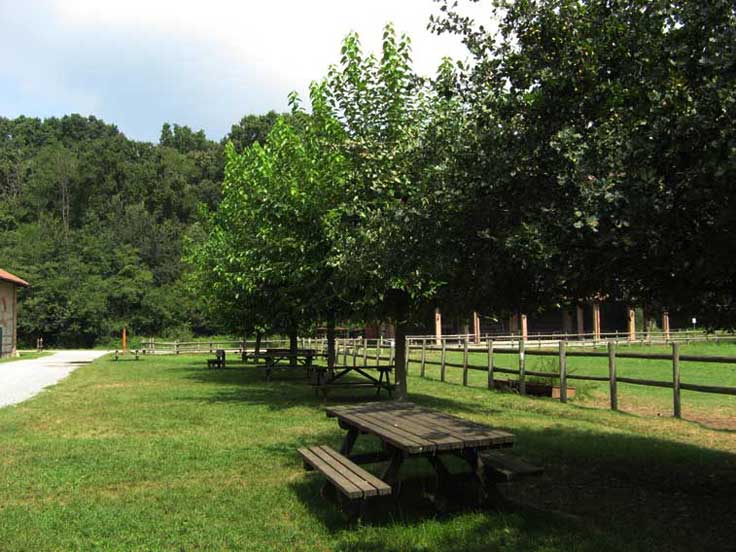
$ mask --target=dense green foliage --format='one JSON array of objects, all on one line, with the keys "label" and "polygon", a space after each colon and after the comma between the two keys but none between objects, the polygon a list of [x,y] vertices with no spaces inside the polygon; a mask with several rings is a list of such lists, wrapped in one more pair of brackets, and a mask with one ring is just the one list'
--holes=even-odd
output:
[{"label": "dense green foliage", "polygon": [[386,26],[380,58],[363,53],[355,34],[344,39],[340,63],[311,88],[311,118],[295,106],[294,115],[302,124],[277,123],[262,148],[257,145],[240,155],[229,149],[224,202],[209,222],[209,242],[191,256],[204,290],[227,290],[221,302],[235,289],[258,321],[275,323],[285,315],[289,329],[327,317],[390,319],[396,326],[399,395],[403,393],[403,334],[412,319],[438,304],[447,310],[475,309],[490,313],[531,312],[603,297],[659,309],[687,307],[711,322],[733,322],[736,269],[721,260],[733,256],[734,206],[733,202],[734,152],[733,110],[736,105],[733,41],[736,19],[733,6],[717,1],[703,11],[692,1],[675,2],[547,0],[536,2],[493,2],[498,31],[489,32],[457,11],[457,2],[441,1],[443,15],[430,23],[434,31],[460,34],[474,59],[469,68],[444,62],[434,82],[412,72],[409,41]]},{"label": "dense green foliage", "polygon": [[[206,330],[210,326],[199,313],[199,302],[193,299],[183,282],[182,237],[193,229],[199,203],[214,207],[219,200],[223,169],[223,146],[184,126],[164,124],[159,145],[129,140],[113,126],[97,119],[75,115],[44,120],[22,117],[11,120],[0,117],[0,265],[28,280],[33,286],[21,294],[20,338],[29,343],[42,336],[48,345],[85,346],[120,332],[124,322],[134,334],[160,334]],[[231,130],[245,146],[262,137],[248,131],[254,125],[269,127],[277,117],[274,113],[261,117],[250,116]]]},{"label": "dense green foliage", "polygon": [[[310,96],[312,111],[309,115],[299,108],[298,98],[292,97],[296,126],[283,119],[274,126],[263,147],[257,144],[240,154],[229,148],[223,200],[209,222],[209,240],[189,256],[198,273],[202,290],[224,314],[235,298],[248,304],[251,323],[290,331],[322,321],[347,320],[391,320],[397,329],[397,370],[401,383],[403,334],[407,325],[451,275],[444,260],[459,234],[450,225],[459,220],[457,196],[442,167],[452,166],[463,117],[455,100],[440,95],[432,84],[412,73],[408,37],[397,38],[391,26],[385,27],[381,59],[363,53],[356,34],[344,39],[341,62],[331,68],[325,80],[312,84]],[[451,66],[444,64],[438,79],[443,83],[452,80]],[[234,322],[241,322],[242,314],[234,311]]]},{"label": "dense green foliage", "polygon": [[[470,220],[479,237],[472,248],[488,261],[488,270],[513,264],[520,268],[504,288],[524,307],[543,304],[546,300],[571,301],[603,295],[655,308],[687,308],[713,323],[733,324],[736,317],[736,269],[727,260],[734,256],[736,152],[736,11],[733,2],[684,0],[541,0],[533,2],[493,1],[496,26],[469,19],[457,3],[441,0],[444,15],[433,20],[435,31],[460,34],[474,60],[463,76],[462,94],[471,109],[477,143],[466,169],[479,184]],[[498,279],[489,277],[487,296],[497,295]],[[519,255],[495,254],[510,245]]]}]

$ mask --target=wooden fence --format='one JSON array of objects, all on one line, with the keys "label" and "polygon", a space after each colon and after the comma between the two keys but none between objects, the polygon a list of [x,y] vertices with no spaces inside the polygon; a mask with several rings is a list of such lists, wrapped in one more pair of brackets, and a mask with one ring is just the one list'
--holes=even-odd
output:
[{"label": "wooden fence", "polygon": [[[468,374],[470,370],[487,372],[487,388],[493,389],[496,373],[509,374],[518,376],[518,388],[522,395],[526,394],[526,376],[560,379],[560,402],[567,402],[569,380],[609,382],[610,409],[618,410],[618,383],[668,388],[673,390],[673,409],[675,417],[681,417],[681,391],[685,390],[715,394],[736,395],[736,387],[701,385],[682,382],[680,376],[680,362],[693,362],[727,364],[736,364],[736,357],[720,356],[684,355],[680,353],[680,342],[671,342],[671,353],[644,353],[618,350],[618,344],[612,341],[608,343],[606,352],[569,350],[567,341],[559,341],[555,350],[528,349],[524,340],[519,340],[515,348],[496,348],[494,340],[489,339],[483,347],[471,346],[467,338],[461,347],[449,347],[443,338],[440,346],[430,345],[434,338],[412,338],[407,348],[409,362],[420,364],[420,376],[424,377],[427,365],[440,366],[440,380],[445,382],[447,368],[458,368],[463,370],[463,385],[468,385]],[[617,358],[656,360],[670,360],[672,367],[672,380],[667,381],[622,377],[617,375]],[[608,357],[608,376],[583,375],[570,373],[567,366],[567,357]],[[525,368],[527,356],[557,357],[558,361],[558,370],[553,372],[530,371]],[[518,369],[495,367],[494,356],[501,354],[518,356]],[[447,362],[447,351],[462,350],[462,363]],[[483,353],[486,361],[483,366],[469,363],[470,353]],[[427,360],[427,351],[439,351],[440,361]],[[419,351],[419,360],[411,359],[411,351]]]},{"label": "wooden fence", "polygon": [[[218,350],[238,353],[255,351],[257,343],[255,339],[241,340],[206,340],[184,341],[164,341],[153,338],[145,338],[142,343],[142,353],[147,354],[213,354]],[[376,339],[354,338],[346,339],[340,338],[336,340],[336,349],[337,359],[347,364],[352,356],[361,357],[365,356],[371,360],[393,362],[394,356],[393,340],[381,338]],[[299,349],[313,349],[321,353],[327,353],[327,341],[323,338],[299,338]],[[288,348],[290,344],[288,337],[278,339],[262,339],[258,345],[261,350],[265,350],[269,348]]]},{"label": "wooden fence", "polygon": [[[542,333],[530,334],[524,342],[527,350],[534,348],[540,349],[554,347],[560,341],[572,342],[577,347],[597,347],[611,341],[621,345],[653,345],[677,342],[685,343],[704,342],[736,341],[736,335],[724,334],[710,334],[701,331],[685,330],[673,330],[667,334],[660,332],[641,333],[637,339],[630,339],[627,334],[616,332],[597,335],[591,333],[579,334]],[[165,341],[154,338],[143,338],[142,350],[147,354],[188,354],[211,353],[218,349],[223,349],[229,352],[251,351],[255,349],[256,339],[240,340],[217,340]],[[407,347],[415,347],[425,343],[443,343],[448,349],[461,349],[466,342],[475,347],[493,340],[496,350],[507,349],[518,350],[521,339],[518,334],[484,334],[476,341],[474,334],[455,334],[438,338],[433,335],[407,337]],[[373,348],[391,348],[394,340],[384,338],[370,339],[360,338],[338,338],[336,341],[339,348],[359,346]],[[300,348],[326,349],[326,338],[300,338]],[[270,338],[261,340],[260,348],[279,347],[288,347],[289,343],[287,338],[276,339]]]},{"label": "wooden fence", "polygon": [[[487,375],[487,388],[493,388],[497,373],[517,376],[519,393],[526,394],[527,376],[559,379],[561,403],[567,402],[570,380],[609,382],[610,409],[618,410],[618,383],[673,389],[673,415],[681,418],[681,390],[736,396],[736,387],[700,385],[680,381],[680,362],[694,362],[736,365],[736,357],[720,356],[684,355],[679,352],[682,342],[707,341],[701,333],[684,335],[679,339],[669,341],[671,353],[644,353],[625,350],[630,341],[618,342],[611,339],[607,344],[607,351],[585,350],[568,350],[569,345],[580,346],[578,341],[559,340],[553,347],[514,336],[503,336],[498,340],[486,337],[484,343],[472,343],[472,335],[442,337],[439,347],[434,336],[412,336],[407,338],[407,366],[419,363],[420,376],[424,377],[427,366],[440,366],[440,381],[446,381],[447,369],[462,369],[462,385],[468,385],[469,371],[484,371]],[[370,367],[371,363],[394,362],[395,347],[392,339],[341,338],[336,340],[336,364]],[[144,341],[144,354],[180,354],[213,353],[218,349],[234,352],[255,351],[256,340],[210,341],[158,341],[150,339]],[[617,375],[617,359],[669,360],[672,367],[672,379],[667,381],[624,377]],[[608,358],[608,376],[569,373],[567,357]],[[527,356],[557,357],[557,371],[543,372],[525,369]],[[327,353],[327,341],[322,338],[300,338],[299,347],[314,349],[321,353]],[[518,368],[507,368],[496,366],[493,359],[497,355],[513,355],[518,357]],[[265,339],[260,342],[261,349],[289,347],[289,339]],[[448,361],[448,352],[462,352],[462,363]],[[479,353],[485,358],[483,365],[470,363],[470,355]],[[440,361],[428,360],[427,352],[440,352]],[[708,341],[732,339],[732,336],[711,336]],[[412,352],[418,353],[419,359],[412,358]]]}]

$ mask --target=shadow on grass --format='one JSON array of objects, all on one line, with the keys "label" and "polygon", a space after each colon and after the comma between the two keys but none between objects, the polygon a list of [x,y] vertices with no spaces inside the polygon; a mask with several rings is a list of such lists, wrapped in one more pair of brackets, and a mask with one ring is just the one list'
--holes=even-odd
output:
[{"label": "shadow on grass", "polygon": [[[196,366],[181,366],[173,369],[185,372],[185,378],[197,382],[216,386],[214,391],[204,400],[211,403],[228,402],[241,402],[245,404],[265,405],[274,410],[303,406],[325,407],[331,405],[349,403],[360,403],[387,400],[385,392],[378,397],[373,389],[358,390],[352,389],[331,389],[327,398],[323,398],[317,394],[304,373],[303,369],[280,369],[274,372],[271,381],[265,381],[264,368],[251,366],[212,370]],[[201,396],[190,400],[202,401]]]},{"label": "shadow on grass", "polygon": [[[502,550],[523,551],[538,549],[551,550],[620,550],[620,544],[616,535],[601,535],[581,519],[559,512],[546,511],[523,504],[508,501],[484,509],[469,506],[464,498],[473,495],[469,478],[458,476],[453,477],[454,494],[444,500],[444,508],[440,512],[430,498],[436,491],[436,484],[432,478],[414,476],[404,480],[399,496],[374,498],[366,503],[361,522],[349,521],[336,501],[322,492],[323,479],[319,474],[305,475],[305,480],[289,484],[296,496],[322,523],[328,531],[343,539],[336,550],[353,551],[390,551],[413,550],[472,551]],[[419,544],[423,539],[427,544]]]},{"label": "shadow on grass", "polygon": [[[369,526],[388,527],[398,524],[406,528],[432,520],[447,524],[469,515],[479,517],[458,534],[449,537],[447,528],[439,530],[431,549],[445,550],[532,549],[545,547],[544,543],[558,543],[560,548],[591,549],[691,550],[695,549],[732,550],[731,536],[736,529],[732,500],[736,493],[736,455],[714,451],[690,445],[606,431],[583,431],[573,428],[558,428],[551,430],[517,429],[514,435],[546,468],[544,476],[499,486],[508,500],[496,511],[478,511],[469,506],[453,509],[450,514],[440,514],[422,496],[424,488],[413,485],[404,486],[400,499],[376,504],[368,513],[365,523]],[[321,476],[312,474],[293,484],[294,492],[331,531],[346,529],[345,520],[336,514],[338,508],[320,497]],[[350,538],[345,550],[404,550],[407,543],[393,544],[370,533],[363,539]],[[402,471],[402,479],[411,478],[417,473],[412,468]]]},{"label": "shadow on grass", "polygon": [[732,429],[723,427],[719,427],[699,420],[687,420],[702,429],[710,431],[727,434],[736,434],[736,429]]},{"label": "shadow on grass", "polygon": [[[470,507],[442,515],[426,499],[421,487],[410,493],[411,483],[403,488],[408,493],[397,501],[377,502],[361,527],[351,529],[336,506],[319,495],[323,479],[319,474],[306,474],[289,485],[297,497],[329,531],[338,534],[342,550],[494,550],[566,549],[589,550],[625,549],[634,550],[730,550],[731,536],[736,529],[732,498],[736,495],[736,455],[676,441],[638,435],[605,419],[593,416],[598,410],[575,406],[575,411],[558,418],[552,426],[543,420],[547,413],[535,410],[531,417],[505,427],[517,437],[516,453],[546,468],[544,476],[502,486],[509,502],[497,511],[477,511]],[[340,396],[323,403],[304,381],[264,381],[262,370],[249,368],[218,371],[187,367],[187,378],[213,386],[210,402],[238,401],[278,409],[307,405],[318,408],[341,400]],[[477,417],[480,409],[469,401],[413,392],[409,400],[442,411]],[[310,437],[272,446],[273,454],[292,456],[300,445],[328,443],[336,447],[342,434],[335,423],[335,432]],[[410,481],[415,471],[408,462],[402,477]],[[510,413],[484,408],[482,414]],[[432,533],[426,545],[415,544],[426,540],[425,530]],[[345,397],[344,402],[356,402],[357,396]]]}]

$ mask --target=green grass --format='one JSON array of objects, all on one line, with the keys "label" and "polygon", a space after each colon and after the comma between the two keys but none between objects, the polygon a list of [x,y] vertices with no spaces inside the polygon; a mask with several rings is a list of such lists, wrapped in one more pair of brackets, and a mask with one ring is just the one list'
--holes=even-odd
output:
[{"label": "green grass", "polygon": [[[278,380],[266,384],[258,368],[206,371],[203,357],[180,356],[114,362],[106,358],[79,369],[65,381],[25,403],[0,411],[0,550],[184,550],[209,549],[256,550],[473,550],[659,550],[728,549],[735,524],[732,508],[736,482],[736,432],[712,430],[687,421],[637,416],[544,399],[532,399],[418,377],[416,364],[409,380],[412,401],[511,431],[517,436],[516,453],[546,468],[544,476],[504,487],[512,503],[497,511],[462,511],[440,516],[408,499],[356,526],[348,526],[335,506],[319,497],[320,475],[304,472],[295,450],[298,446],[327,443],[338,447],[343,434],[334,420],[324,417],[324,405],[303,382]],[[330,400],[340,403],[349,399],[337,395]],[[420,472],[422,460],[408,468]]]},{"label": "green grass", "polygon": [[[682,391],[683,416],[688,419],[717,427],[736,430],[736,396],[709,394],[691,391]],[[619,407],[623,411],[652,416],[668,416],[672,414],[673,405],[672,390],[624,383],[618,383]],[[736,364],[717,364],[693,362],[681,362],[681,381],[694,384],[736,387]],[[651,380],[672,381],[672,361],[617,358],[617,376]],[[569,385],[577,387],[578,395],[574,400],[581,405],[609,408],[609,382],[593,382],[569,380]],[[587,375],[608,376],[608,358],[568,357],[568,372],[574,375]],[[694,343],[681,345],[681,354],[700,355],[736,356],[736,343]],[[554,357],[527,356],[526,369],[534,371],[558,371],[558,359]],[[619,352],[671,353],[671,346],[632,345],[618,347]],[[495,353],[494,366],[518,369],[518,353],[508,354]],[[469,385],[485,387],[487,377],[485,372],[469,371]],[[447,367],[447,381],[458,383],[462,381],[462,369]],[[487,366],[487,357],[485,353],[471,353],[469,357],[469,364]],[[447,362],[462,364],[462,352],[451,351],[447,353]],[[426,377],[440,379],[440,367],[427,365]],[[417,367],[421,357],[419,351],[412,350],[412,365]],[[427,353],[427,359],[439,362],[441,354],[433,351]],[[516,375],[500,374],[496,377],[506,379],[517,379]],[[607,351],[604,345],[595,350],[601,352]],[[579,349],[589,351],[593,349]]]},{"label": "green grass", "polygon": [[0,359],[0,363],[17,361],[18,360],[26,360],[39,358],[53,354],[53,352],[43,351],[44,352],[30,351],[26,352],[22,351],[19,353],[19,357],[15,358],[8,357]]}]

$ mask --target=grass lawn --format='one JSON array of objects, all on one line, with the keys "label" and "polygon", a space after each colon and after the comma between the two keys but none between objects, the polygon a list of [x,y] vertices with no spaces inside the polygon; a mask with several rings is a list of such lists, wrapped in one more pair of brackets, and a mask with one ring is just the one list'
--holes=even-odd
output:
[{"label": "grass lawn", "polygon": [[[709,394],[691,391],[681,391],[683,417],[713,428],[736,430],[736,396]],[[670,389],[618,383],[619,409],[625,412],[653,416],[671,416],[673,412],[673,397]],[[689,362],[681,362],[681,381],[694,384],[736,387],[736,365]],[[652,380],[672,381],[672,361],[617,358],[617,376]],[[609,382],[594,382],[569,380],[569,385],[576,387],[577,395],[575,401],[578,405],[602,408],[609,408]],[[568,372],[574,375],[608,376],[608,358],[567,357]],[[736,342],[720,343],[694,343],[681,345],[681,355],[736,356]],[[526,370],[557,371],[559,366],[557,357],[543,357],[527,355]],[[671,353],[671,346],[632,345],[618,347],[618,352]],[[518,369],[518,353],[501,354],[497,352],[494,357],[494,366]],[[469,371],[469,385],[485,387],[487,377],[485,372]],[[487,366],[487,354],[479,352],[469,354],[469,365]],[[462,369],[447,367],[447,382],[462,383]],[[462,364],[462,352],[448,351],[447,362]],[[427,365],[426,372],[428,378],[440,379],[440,367]],[[412,359],[414,371],[418,371],[420,352],[412,349]],[[440,352],[427,352],[427,360],[440,361]],[[516,379],[515,375],[499,374],[495,377]],[[600,352],[606,352],[606,346],[595,349]],[[591,351],[591,348],[578,350]]]},{"label": "grass lawn", "polygon": [[[418,377],[415,364],[409,382],[412,401],[508,430],[517,436],[516,454],[545,467],[545,475],[503,487],[512,503],[497,511],[465,511],[441,515],[405,503],[358,526],[347,526],[335,506],[319,497],[320,475],[304,472],[295,449],[300,446],[326,443],[338,447],[343,434],[334,420],[324,417],[323,404],[304,383],[294,380],[265,383],[259,368],[206,371],[204,357],[179,356],[114,362],[107,357],[79,369],[64,381],[27,402],[0,411],[0,550],[194,550],[198,549],[394,551],[403,550],[474,551],[497,550],[658,550],[729,549],[736,524],[733,510],[736,493],[736,433],[668,417],[642,417],[590,407],[584,400],[565,405],[549,399],[532,399]],[[348,400],[336,394],[330,401]],[[412,468],[420,472],[422,460]]]},{"label": "grass lawn", "polygon": [[43,351],[42,352],[32,351],[25,352],[21,351],[19,354],[19,357],[8,357],[0,359],[0,363],[17,361],[18,360],[27,360],[39,358],[53,354],[53,352]]}]

